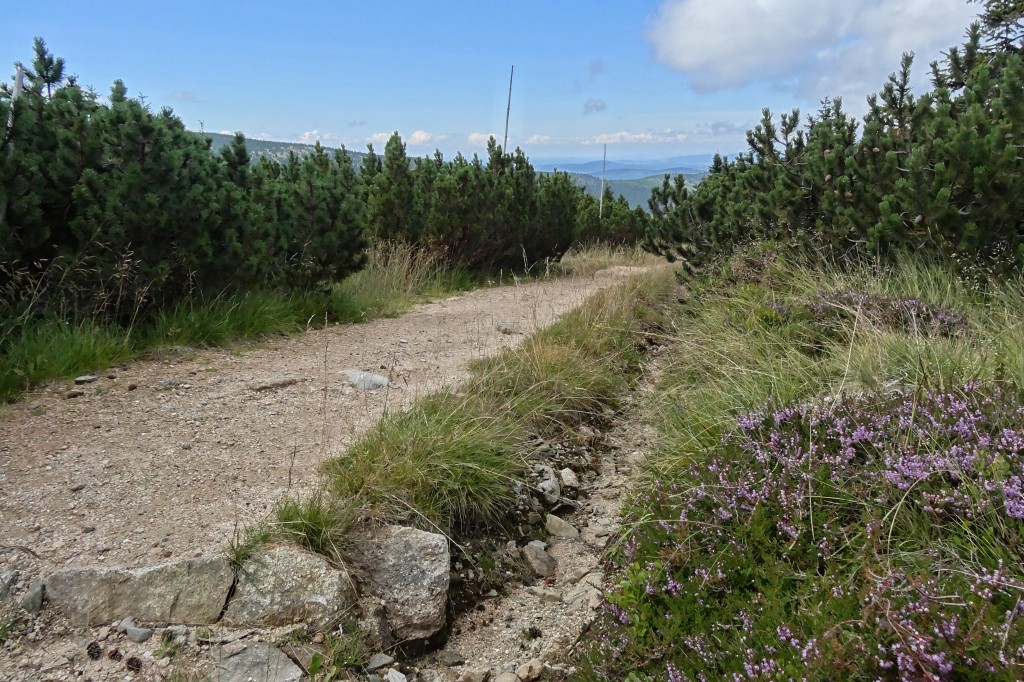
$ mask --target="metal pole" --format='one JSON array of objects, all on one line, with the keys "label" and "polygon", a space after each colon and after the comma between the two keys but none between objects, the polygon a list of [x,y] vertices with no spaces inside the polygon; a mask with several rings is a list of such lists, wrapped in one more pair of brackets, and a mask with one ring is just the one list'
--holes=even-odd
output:
[{"label": "metal pole", "polygon": [[514,64],[511,70],[510,76],[508,97],[507,104],[505,128],[504,139],[502,149],[503,153],[507,153],[507,147],[508,133],[510,110],[512,88],[512,84],[514,73]]}]

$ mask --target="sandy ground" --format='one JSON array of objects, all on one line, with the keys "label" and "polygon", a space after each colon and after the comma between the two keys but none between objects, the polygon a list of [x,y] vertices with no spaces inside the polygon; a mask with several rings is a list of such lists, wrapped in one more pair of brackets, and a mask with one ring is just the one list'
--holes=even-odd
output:
[{"label": "sandy ground", "polygon": [[[566,279],[481,290],[423,306],[398,318],[330,328],[241,348],[193,351],[101,371],[99,381],[80,387],[86,395],[66,399],[72,382],[55,383],[0,412],[0,569],[9,562],[38,575],[54,567],[94,565],[138,566],[222,550],[245,523],[264,517],[279,497],[311,489],[322,461],[346,449],[387,411],[403,409],[418,397],[466,378],[468,362],[520,341],[524,336],[550,323],[600,289],[622,280],[636,269],[618,267],[587,278]],[[352,367],[391,377],[388,389],[364,391],[349,387],[340,371]],[[517,334],[501,333],[510,326]]]}]

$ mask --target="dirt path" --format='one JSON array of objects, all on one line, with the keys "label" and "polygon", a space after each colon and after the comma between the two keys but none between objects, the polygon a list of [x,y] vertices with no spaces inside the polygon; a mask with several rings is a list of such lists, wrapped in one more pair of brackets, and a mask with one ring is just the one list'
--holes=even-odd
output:
[{"label": "dirt path", "polygon": [[[312,331],[296,338],[275,340],[242,350],[207,350],[171,359],[136,362],[103,374],[97,382],[82,386],[84,396],[66,399],[70,384],[54,384],[0,414],[0,565],[13,562],[37,575],[55,566],[112,565],[134,566],[213,552],[225,548],[237,528],[266,514],[280,495],[310,489],[321,461],[349,446],[388,410],[403,409],[419,396],[465,379],[467,363],[516,342],[637,269],[617,267],[595,276],[481,290],[420,307],[398,318]],[[390,376],[391,388],[373,391],[350,388],[340,371],[351,367]],[[509,325],[517,334],[501,333]]]}]

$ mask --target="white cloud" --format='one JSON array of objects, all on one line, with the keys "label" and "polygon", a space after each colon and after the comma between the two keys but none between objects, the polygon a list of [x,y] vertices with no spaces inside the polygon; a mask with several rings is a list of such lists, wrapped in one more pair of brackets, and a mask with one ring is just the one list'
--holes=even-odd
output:
[{"label": "white cloud", "polygon": [[373,134],[367,138],[367,142],[374,143],[382,144],[386,144],[391,137],[393,133],[378,132]]},{"label": "white cloud", "polygon": [[491,137],[495,137],[497,140],[497,136],[492,133],[487,133],[475,132],[468,135],[467,139],[471,144],[478,145],[486,145]]},{"label": "white cloud", "polygon": [[297,136],[297,141],[304,144],[313,144],[318,141],[324,145],[333,146],[340,144],[342,140],[336,135],[332,133],[321,133],[319,130],[315,129],[311,131],[304,132]]},{"label": "white cloud", "polygon": [[879,89],[888,74],[898,69],[901,52],[912,51],[919,55],[915,72],[919,83],[927,83],[927,62],[940,57],[941,52],[958,43],[978,9],[960,0],[858,0],[854,2],[823,2],[816,0],[665,0],[649,26],[648,36],[660,61],[690,76],[692,86],[702,92],[766,82],[816,101],[827,95],[858,99]]},{"label": "white cloud", "polygon": [[549,144],[553,142],[552,136],[535,134],[526,140],[524,144],[529,145],[545,145]]},{"label": "white cloud", "polygon": [[416,130],[408,139],[408,144],[413,145],[420,145],[428,143],[436,139],[436,136],[424,130]]}]

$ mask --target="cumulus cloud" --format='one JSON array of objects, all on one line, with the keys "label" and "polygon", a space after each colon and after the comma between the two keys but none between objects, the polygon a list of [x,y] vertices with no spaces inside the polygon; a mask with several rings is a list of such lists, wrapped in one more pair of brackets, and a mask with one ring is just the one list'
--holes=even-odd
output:
[{"label": "cumulus cloud", "polygon": [[476,145],[486,145],[491,137],[495,137],[497,140],[497,136],[492,133],[473,132],[466,137],[469,143]]},{"label": "cumulus cloud", "polygon": [[606,73],[606,67],[603,59],[595,59],[588,65],[588,72],[591,77],[594,77]]},{"label": "cumulus cloud", "polygon": [[415,145],[419,145],[426,144],[437,139],[435,135],[423,130],[418,130],[413,132],[408,139],[408,144]]},{"label": "cumulus cloud", "polygon": [[590,98],[584,103],[583,110],[585,115],[603,111],[608,107],[605,101],[600,99]]},{"label": "cumulus cloud", "polygon": [[525,141],[524,144],[531,145],[545,145],[549,144],[553,142],[553,137],[546,135],[534,134]]},{"label": "cumulus cloud", "polygon": [[954,0],[862,0],[847,3],[805,0],[665,0],[649,25],[648,36],[658,60],[690,76],[692,86],[699,91],[711,91],[765,81],[815,101],[827,95],[859,98],[879,89],[887,75],[898,68],[901,52],[912,51],[919,55],[917,74],[919,82],[927,82],[927,63],[950,46],[959,43],[965,29],[977,13],[977,6]]},{"label": "cumulus cloud", "polygon": [[391,137],[393,133],[378,132],[373,134],[367,138],[367,142],[372,143],[385,144]]}]

